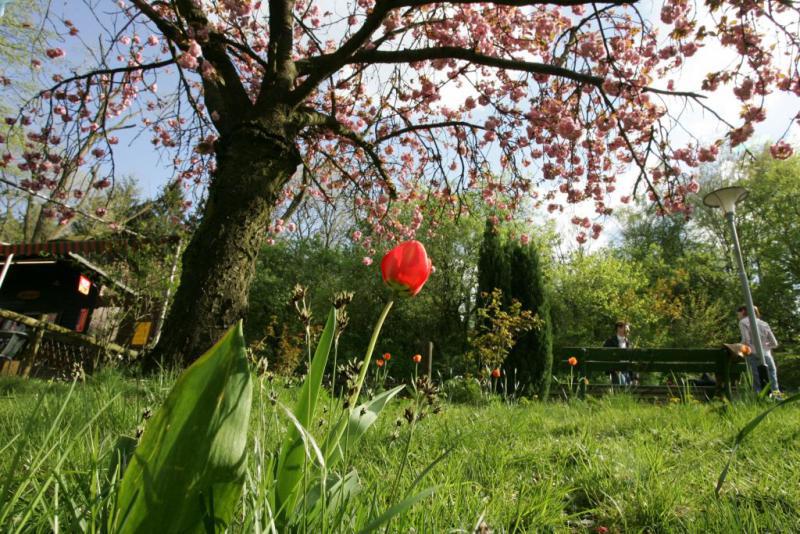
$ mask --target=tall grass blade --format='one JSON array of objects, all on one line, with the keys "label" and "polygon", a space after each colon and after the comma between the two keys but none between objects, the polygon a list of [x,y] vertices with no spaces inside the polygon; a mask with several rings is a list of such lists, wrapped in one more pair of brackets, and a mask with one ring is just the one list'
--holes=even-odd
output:
[{"label": "tall grass blade", "polygon": [[[278,525],[285,524],[287,517],[293,510],[297,497],[297,487],[302,478],[305,461],[303,436],[295,425],[289,427],[281,447],[277,465],[275,494],[276,498],[275,507],[279,510]],[[336,319],[335,309],[331,308],[326,324],[319,341],[307,375],[300,393],[293,413],[302,428],[309,428],[313,418],[322,383],[323,376],[333,341]]]},{"label": "tall grass blade", "polygon": [[435,489],[433,486],[425,489],[418,493],[405,499],[391,507],[378,517],[372,521],[360,531],[360,534],[364,534],[375,530],[395,517],[401,515],[409,510],[414,505],[418,502],[428,497],[434,493]]},{"label": "tall grass blade", "polygon": [[754,418],[744,427],[740,430],[735,439],[733,447],[725,466],[719,476],[715,490],[715,494],[719,496],[720,491],[727,477],[729,470],[738,448],[745,438],[750,433],[774,410],[791,403],[800,400],[800,393],[788,398],[777,403]]}]

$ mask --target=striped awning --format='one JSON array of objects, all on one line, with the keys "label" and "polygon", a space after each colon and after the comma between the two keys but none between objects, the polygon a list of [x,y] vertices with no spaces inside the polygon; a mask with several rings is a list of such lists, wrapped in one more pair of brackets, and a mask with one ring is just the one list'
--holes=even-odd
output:
[{"label": "striped awning", "polygon": [[57,256],[72,253],[81,254],[100,253],[128,248],[136,248],[146,244],[177,243],[177,236],[171,236],[161,239],[129,239],[107,240],[64,240],[41,243],[0,244],[0,256],[6,256],[10,254],[21,256],[52,255]]}]

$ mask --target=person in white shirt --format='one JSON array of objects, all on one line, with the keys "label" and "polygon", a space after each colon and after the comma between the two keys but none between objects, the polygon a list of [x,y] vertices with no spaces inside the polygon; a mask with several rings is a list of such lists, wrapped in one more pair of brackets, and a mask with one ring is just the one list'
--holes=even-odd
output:
[{"label": "person in white shirt", "polygon": [[[764,359],[772,393],[775,397],[780,395],[776,365],[771,351],[779,346],[770,326],[760,318],[760,313],[757,307],[753,307],[756,313],[756,322],[763,349]],[[741,342],[751,347],[752,351],[750,356],[746,358],[747,364],[753,378],[754,389],[758,394],[761,390],[761,382],[758,369],[761,364],[754,344],[748,312],[746,306],[740,306],[737,311],[741,336]]]}]

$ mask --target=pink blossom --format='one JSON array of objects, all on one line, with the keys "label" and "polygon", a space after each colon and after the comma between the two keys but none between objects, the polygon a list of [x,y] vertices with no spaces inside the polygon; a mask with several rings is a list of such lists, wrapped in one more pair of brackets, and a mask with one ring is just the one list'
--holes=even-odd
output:
[{"label": "pink blossom", "polygon": [[355,230],[352,235],[354,241],[358,241],[360,240],[362,236],[362,232],[358,230]]},{"label": "pink blossom", "polygon": [[730,138],[731,146],[734,147],[744,142],[751,137],[754,132],[754,129],[751,123],[746,122],[742,127],[735,129],[730,132]]},{"label": "pink blossom", "polygon": [[520,241],[522,245],[528,245],[530,241],[530,238],[528,234],[522,234],[520,237]]},{"label": "pink blossom", "polygon": [[198,62],[196,57],[188,53],[184,53],[179,56],[177,61],[180,66],[186,69],[196,69],[198,65]]},{"label": "pink blossom", "polygon": [[366,256],[362,258],[362,264],[369,266],[373,263],[373,259],[371,257],[367,256]]},{"label": "pink blossom", "polygon": [[744,101],[749,100],[752,96],[754,86],[754,82],[751,78],[746,78],[739,86],[734,88],[733,92],[740,100]]},{"label": "pink blossom", "polygon": [[96,216],[101,218],[105,216],[107,213],[107,209],[102,207],[100,207],[95,210],[95,212]]},{"label": "pink blossom", "polygon": [[571,117],[568,116],[561,118],[557,126],[557,133],[563,137],[572,140],[577,140],[580,136],[582,134],[579,126]]},{"label": "pink blossom", "polygon": [[196,58],[202,56],[202,50],[199,44],[194,40],[190,40],[188,48],[187,53]]},{"label": "pink blossom", "polygon": [[700,148],[698,152],[698,161],[703,162],[713,162],[715,161],[719,151],[719,148],[715,145],[710,145],[712,146]]},{"label": "pink blossom", "polygon": [[66,55],[65,51],[61,48],[51,48],[46,50],[46,54],[48,58],[53,59],[64,57]]},{"label": "pink blossom", "polygon": [[789,144],[784,141],[780,141],[770,147],[770,151],[771,155],[774,159],[783,160],[787,159],[792,156],[793,152],[793,148]]},{"label": "pink blossom", "polygon": [[154,35],[150,35],[147,40],[147,44],[151,46],[155,46],[159,44],[159,40],[158,36]]}]

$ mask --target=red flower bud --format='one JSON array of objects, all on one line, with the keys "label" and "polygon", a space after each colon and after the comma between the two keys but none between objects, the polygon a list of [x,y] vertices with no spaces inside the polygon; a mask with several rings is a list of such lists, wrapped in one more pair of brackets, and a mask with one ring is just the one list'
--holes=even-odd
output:
[{"label": "red flower bud", "polygon": [[492,370],[491,373],[492,378],[500,378],[501,374],[501,372],[499,368],[496,368]]},{"label": "red flower bud", "polygon": [[419,354],[414,354],[416,355],[412,356],[412,360],[415,364],[419,364],[422,360],[422,356]]},{"label": "red flower bud", "polygon": [[383,359],[376,359],[376,361],[375,362],[378,367],[383,367],[384,363],[385,363]]},{"label": "red flower bud", "polygon": [[414,296],[419,292],[431,274],[432,264],[423,245],[419,241],[412,240],[399,245],[387,253],[382,259],[381,268],[383,280],[392,289],[400,294],[407,296]]},{"label": "red flower bud", "polygon": [[391,354],[387,352],[383,354],[383,359],[387,361],[391,359]]},{"label": "red flower bud", "polygon": [[569,365],[574,367],[575,366],[579,363],[578,362],[577,358],[573,357],[570,357],[567,361],[567,362]]}]

